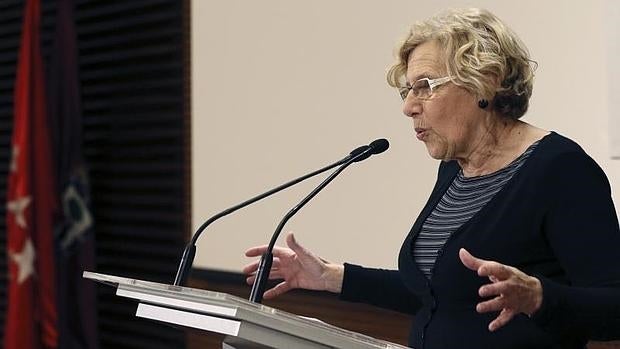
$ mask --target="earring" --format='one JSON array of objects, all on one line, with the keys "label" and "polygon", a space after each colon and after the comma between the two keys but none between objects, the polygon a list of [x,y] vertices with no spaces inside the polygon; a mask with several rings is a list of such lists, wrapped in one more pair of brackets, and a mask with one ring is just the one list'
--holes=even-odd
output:
[{"label": "earring", "polygon": [[478,104],[479,108],[484,109],[488,106],[489,103],[488,100],[484,99],[482,99],[478,101]]}]

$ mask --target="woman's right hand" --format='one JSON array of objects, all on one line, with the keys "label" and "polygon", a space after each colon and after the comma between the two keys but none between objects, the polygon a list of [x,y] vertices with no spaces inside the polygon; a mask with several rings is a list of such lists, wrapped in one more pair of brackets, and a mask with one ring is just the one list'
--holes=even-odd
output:
[{"label": "woman's right hand", "polygon": [[[284,280],[274,287],[266,291],[264,294],[265,299],[273,298],[295,288],[300,288],[312,290],[323,290],[336,293],[340,293],[344,274],[344,266],[331,263],[318,257],[297,243],[292,233],[287,235],[286,242],[289,248],[278,247],[274,247],[273,254],[274,257],[269,279],[280,279]],[[256,272],[258,268],[259,259],[243,267],[243,272],[248,276],[246,280],[249,285],[254,284]],[[266,251],[267,245],[249,248],[244,254],[248,257],[260,257]]]}]

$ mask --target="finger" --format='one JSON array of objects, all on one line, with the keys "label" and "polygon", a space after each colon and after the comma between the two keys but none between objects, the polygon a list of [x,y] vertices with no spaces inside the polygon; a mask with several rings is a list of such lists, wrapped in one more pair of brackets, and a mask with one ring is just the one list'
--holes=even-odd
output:
[{"label": "finger", "polygon": [[330,263],[316,256],[309,250],[304,247],[298,243],[293,233],[290,233],[286,239],[287,244],[291,249],[297,256],[301,262],[301,263],[306,265],[310,265],[318,263]]},{"label": "finger", "polygon": [[499,280],[504,280],[509,278],[513,273],[511,269],[507,266],[497,262],[490,261],[484,263],[479,267],[478,272],[478,276],[486,276],[490,278],[493,282],[497,282]]},{"label": "finger", "polygon": [[507,324],[514,316],[515,312],[509,309],[504,309],[496,319],[492,321],[489,325],[489,331],[495,331],[500,328]]},{"label": "finger", "polygon": [[268,246],[266,245],[261,245],[263,246],[258,246],[252,247],[245,251],[245,256],[249,257],[253,257],[260,256],[266,251]]},{"label": "finger", "polygon": [[496,281],[496,282],[482,286],[479,290],[479,295],[482,297],[498,296],[499,295],[508,293],[510,291],[511,285],[508,281]]},{"label": "finger", "polygon": [[475,271],[477,271],[480,266],[486,261],[475,257],[469,253],[466,249],[462,248],[459,251],[459,259],[460,257],[462,263],[469,269]]},{"label": "finger", "polygon": [[254,276],[256,275],[253,275],[246,277],[246,283],[249,285],[253,285],[256,277]]},{"label": "finger", "polygon": [[[247,275],[254,274],[258,269],[259,263],[260,265],[260,260],[257,260],[243,267],[242,272]],[[272,271],[280,269],[282,263],[281,262],[279,258],[274,258],[272,264],[270,273]]]},{"label": "finger", "polygon": [[[262,256],[267,250],[267,246],[256,246],[258,247],[253,247],[245,251],[245,256],[248,257],[255,257]],[[290,249],[285,248],[277,246],[275,246],[272,251],[273,256],[286,256],[290,254]]]},{"label": "finger", "polygon": [[[285,276],[282,271],[278,270],[272,270],[269,275],[269,280],[272,280],[285,279]],[[246,283],[252,286],[256,278],[256,273],[251,273],[253,274],[249,274],[246,278]]]},{"label": "finger", "polygon": [[289,248],[299,255],[300,254],[308,254],[308,252],[304,247],[299,244],[295,238],[293,233],[291,231],[286,237],[286,242]]},{"label": "finger", "polygon": [[285,276],[281,270],[273,270],[273,268],[269,274],[269,280],[284,279],[285,279]]},{"label": "finger", "polygon": [[277,246],[275,246],[272,252],[272,253],[274,257],[283,258],[289,257],[295,253],[291,250],[291,249],[283,247]]},{"label": "finger", "polygon": [[288,292],[291,288],[289,283],[285,281],[283,281],[271,289],[270,289],[263,294],[264,299],[269,299],[274,298],[284,293]]},{"label": "finger", "polygon": [[244,266],[242,270],[243,274],[251,274],[255,272],[258,268],[259,262],[261,261],[257,260]]},{"label": "finger", "polygon": [[506,302],[505,298],[501,297],[496,297],[492,299],[477,304],[476,309],[477,312],[480,313],[496,312],[501,310],[505,308],[506,306]]}]

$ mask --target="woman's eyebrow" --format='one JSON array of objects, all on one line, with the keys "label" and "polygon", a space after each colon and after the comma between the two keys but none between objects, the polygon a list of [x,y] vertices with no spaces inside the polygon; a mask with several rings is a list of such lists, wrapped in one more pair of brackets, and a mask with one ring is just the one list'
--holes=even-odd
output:
[{"label": "woman's eyebrow", "polygon": [[436,74],[428,72],[422,72],[417,74],[411,79],[412,80],[406,79],[406,85],[409,86],[414,82],[424,78],[428,78],[432,79]]}]

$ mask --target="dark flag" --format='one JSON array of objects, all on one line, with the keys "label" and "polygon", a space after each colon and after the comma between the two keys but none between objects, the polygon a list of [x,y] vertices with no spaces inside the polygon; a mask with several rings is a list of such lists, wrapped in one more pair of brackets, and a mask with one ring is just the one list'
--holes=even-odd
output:
[{"label": "dark flag", "polygon": [[53,213],[57,208],[57,199],[54,192],[54,177],[51,161],[49,131],[47,123],[42,56],[40,48],[40,0],[27,0],[25,6],[16,75],[14,98],[14,121],[12,139],[12,154],[7,193],[7,253],[9,265],[8,304],[5,327],[4,349],[58,348],[58,340],[53,242]]},{"label": "dark flag", "polygon": [[83,270],[95,271],[93,221],[90,211],[90,197],[87,172],[84,160],[82,146],[82,118],[81,95],[78,73],[77,37],[74,22],[73,0],[57,0],[56,26],[49,70],[48,100],[49,106],[49,121],[52,132],[53,156],[56,172],[56,186],[61,208],[55,222],[56,264],[58,308],[59,347],[65,349],[96,349],[98,341],[97,335],[96,298],[94,283],[82,279]]}]

